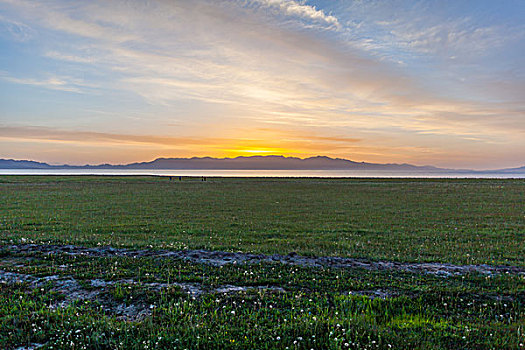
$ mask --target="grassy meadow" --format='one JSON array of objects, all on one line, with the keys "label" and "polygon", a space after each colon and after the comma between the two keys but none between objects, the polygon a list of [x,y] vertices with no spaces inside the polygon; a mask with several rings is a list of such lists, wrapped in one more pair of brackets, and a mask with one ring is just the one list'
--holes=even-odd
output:
[{"label": "grassy meadow", "polygon": [[[166,177],[52,176],[0,176],[0,344],[1,350],[24,346],[46,349],[485,349],[525,349],[525,273],[461,273],[447,275],[384,269],[316,267],[270,263],[212,265],[154,257],[90,256],[13,249],[28,243],[157,250],[199,249],[285,255],[292,252],[312,256],[339,256],[387,261],[503,265],[525,268],[525,180],[471,179],[357,179],[208,178],[205,183],[196,178],[170,181]],[[121,310],[133,311],[133,318]],[[190,286],[199,292],[188,292]]]},{"label": "grassy meadow", "polygon": [[285,254],[294,251],[301,254],[345,256],[405,261],[434,261],[456,263],[475,263],[525,265],[525,180],[353,179],[284,179],[210,178],[205,183],[196,178],[170,182],[167,177],[5,176],[0,178],[0,230],[3,243],[23,238],[35,242],[184,249],[202,249]]}]

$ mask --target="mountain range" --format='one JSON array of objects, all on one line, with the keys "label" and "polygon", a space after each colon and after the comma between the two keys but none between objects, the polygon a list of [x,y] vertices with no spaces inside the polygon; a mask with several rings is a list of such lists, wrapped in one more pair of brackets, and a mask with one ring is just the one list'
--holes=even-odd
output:
[{"label": "mountain range", "polygon": [[346,159],[318,156],[302,159],[300,158],[271,155],[269,156],[255,156],[228,158],[196,157],[190,158],[160,158],[147,162],[141,162],[119,165],[108,164],[92,165],[51,165],[46,163],[26,160],[0,159],[0,169],[120,169],[181,170],[278,170],[375,170],[417,172],[478,172],[489,173],[493,172],[516,173],[525,173],[525,167],[480,171],[438,168],[433,166],[418,166],[406,164],[389,163],[385,164],[361,162],[356,162]]}]

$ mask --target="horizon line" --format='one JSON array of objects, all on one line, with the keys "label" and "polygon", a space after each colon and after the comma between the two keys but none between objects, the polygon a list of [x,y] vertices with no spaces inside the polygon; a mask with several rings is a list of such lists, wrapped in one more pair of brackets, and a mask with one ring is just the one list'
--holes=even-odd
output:
[{"label": "horizon line", "polygon": [[444,168],[429,164],[419,165],[405,162],[399,163],[379,163],[363,161],[356,161],[346,158],[336,157],[332,157],[324,155],[320,155],[310,156],[302,158],[297,156],[290,156],[279,154],[266,154],[264,155],[237,156],[233,157],[194,156],[188,157],[155,157],[154,159],[141,161],[134,161],[127,163],[111,163],[107,162],[103,163],[96,163],[92,164],[88,163],[80,164],[56,163],[50,163],[45,161],[30,159],[0,158],[0,160],[8,161],[23,162],[25,161],[45,164],[51,166],[58,167],[62,166],[73,167],[85,167],[110,166],[127,166],[137,164],[151,163],[158,160],[183,160],[202,159],[225,160],[233,160],[241,158],[270,158],[274,157],[300,160],[302,161],[315,158],[323,158],[333,160],[339,160],[346,161],[358,164],[379,165],[387,165],[398,166],[403,165],[419,167],[430,167],[439,170],[466,171],[478,172],[503,170],[520,168],[525,167],[524,163],[513,166],[501,168],[487,169],[456,168],[444,167]]}]

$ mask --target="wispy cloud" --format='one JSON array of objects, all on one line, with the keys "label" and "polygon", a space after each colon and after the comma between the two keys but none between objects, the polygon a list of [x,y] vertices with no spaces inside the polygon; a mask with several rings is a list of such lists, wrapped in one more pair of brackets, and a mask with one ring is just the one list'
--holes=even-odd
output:
[{"label": "wispy cloud", "polygon": [[100,60],[99,59],[93,55],[89,56],[82,56],[70,54],[66,54],[55,51],[49,51],[44,54],[45,57],[51,58],[57,60],[70,62],[88,64],[93,64]]},{"label": "wispy cloud", "polygon": [[36,32],[29,26],[25,24],[15,20],[10,19],[0,14],[0,34],[4,33],[15,39],[15,40],[20,42],[24,42],[33,38]]},{"label": "wispy cloud", "polygon": [[[236,148],[230,145],[240,129],[247,130],[248,142],[261,148],[265,142],[278,149],[270,134],[259,132],[264,127],[282,127],[287,132],[277,140],[287,143],[286,149],[297,149],[301,143],[313,153],[344,154],[369,154],[373,157],[381,152],[397,157],[413,157],[413,152],[421,151],[426,154],[445,154],[455,147],[476,151],[480,144],[506,149],[523,146],[523,83],[525,75],[521,67],[493,65],[489,55],[523,39],[524,28],[500,23],[480,23],[466,15],[452,17],[434,16],[427,2],[405,2],[393,21],[391,14],[398,5],[373,2],[324,2],[289,0],[271,0],[117,1],[68,2],[53,0],[44,3],[25,0],[0,0],[0,5],[23,32],[35,27],[41,39],[33,50],[48,65],[23,73],[7,71],[0,78],[4,82],[78,93],[110,90],[117,98],[144,104],[150,115],[146,126],[156,138],[138,137],[102,137],[106,132],[97,126],[93,135],[72,134],[71,138],[124,144],[132,142],[171,147],[172,141],[192,145],[189,139],[200,139],[211,150]],[[111,118],[112,126],[118,125],[131,135],[143,133],[139,126],[135,131],[126,122],[125,112]],[[178,119],[176,131],[182,139],[164,139],[162,126]],[[220,129],[225,136],[213,142],[207,142],[211,130]],[[80,128],[90,126],[86,119]]]},{"label": "wispy cloud", "polygon": [[37,140],[51,142],[61,142],[86,143],[91,144],[95,143],[120,144],[125,144],[129,145],[136,144],[144,144],[162,146],[185,145],[196,145],[210,143],[219,143],[225,140],[218,138],[212,138],[205,140],[187,137],[172,137],[153,135],[133,135],[86,131],[82,131],[30,126],[4,126],[0,126],[0,138],[5,138],[23,140]]},{"label": "wispy cloud", "polygon": [[[62,145],[66,144],[75,145],[83,145],[83,147],[99,147],[103,145],[110,148],[116,147],[130,150],[151,151],[150,157],[159,156],[155,152],[174,149],[185,151],[187,155],[211,155],[215,156],[228,155],[235,156],[245,153],[263,151],[270,154],[277,154],[283,152],[295,155],[308,155],[312,150],[345,149],[351,144],[361,141],[355,138],[325,136],[297,133],[292,130],[262,129],[254,134],[251,130],[243,134],[242,131],[233,137],[169,136],[121,134],[51,128],[47,127],[0,125],[0,140],[10,140],[20,143],[51,144]],[[201,151],[195,154],[195,147],[202,147]],[[279,139],[276,139],[275,135],[279,135]],[[119,161],[112,159],[107,161]]]},{"label": "wispy cloud", "polygon": [[335,16],[327,14],[322,10],[318,9],[314,6],[306,4],[306,1],[287,0],[252,0],[251,2],[267,8],[278,10],[281,13],[288,16],[294,16],[315,22],[324,24],[336,29],[340,28],[341,26],[338,20]]},{"label": "wispy cloud", "polygon": [[68,77],[49,76],[49,77],[42,79],[24,78],[20,78],[9,76],[4,72],[0,72],[0,79],[12,83],[40,87],[48,89],[79,93],[83,93],[85,88],[91,86],[76,79]]}]

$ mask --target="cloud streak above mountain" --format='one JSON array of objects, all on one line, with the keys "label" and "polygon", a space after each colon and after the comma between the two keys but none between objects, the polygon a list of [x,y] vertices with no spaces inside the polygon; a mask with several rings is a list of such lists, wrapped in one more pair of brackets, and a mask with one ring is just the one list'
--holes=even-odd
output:
[{"label": "cloud streak above mountain", "polygon": [[[0,66],[1,112],[4,127],[1,156],[10,157],[19,140],[6,141],[8,131],[34,128],[59,130],[65,135],[77,135],[77,143],[82,150],[76,157],[81,164],[90,149],[80,133],[122,135],[148,135],[157,140],[203,140],[199,143],[184,142],[184,147],[173,147],[166,156],[210,155],[215,156],[231,155],[232,150],[305,156],[319,154],[369,161],[415,162],[442,166],[497,167],[520,165],[525,159],[516,149],[525,149],[525,73],[521,64],[525,30],[517,15],[525,10],[519,2],[511,2],[494,12],[490,4],[477,4],[477,12],[448,2],[366,2],[281,0],[74,2],[55,0],[45,2],[0,0],[0,42],[10,53]],[[159,156],[152,145],[115,137],[105,148],[112,149],[111,156],[99,160],[118,162],[127,150],[149,159]],[[27,157],[51,157],[54,137],[49,137],[45,154],[37,146]],[[300,141],[279,145],[273,137],[278,134],[285,140],[304,135]],[[34,145],[45,140],[41,136],[30,141]],[[59,150],[51,158],[60,160]],[[67,161],[75,160],[71,151]]]}]

